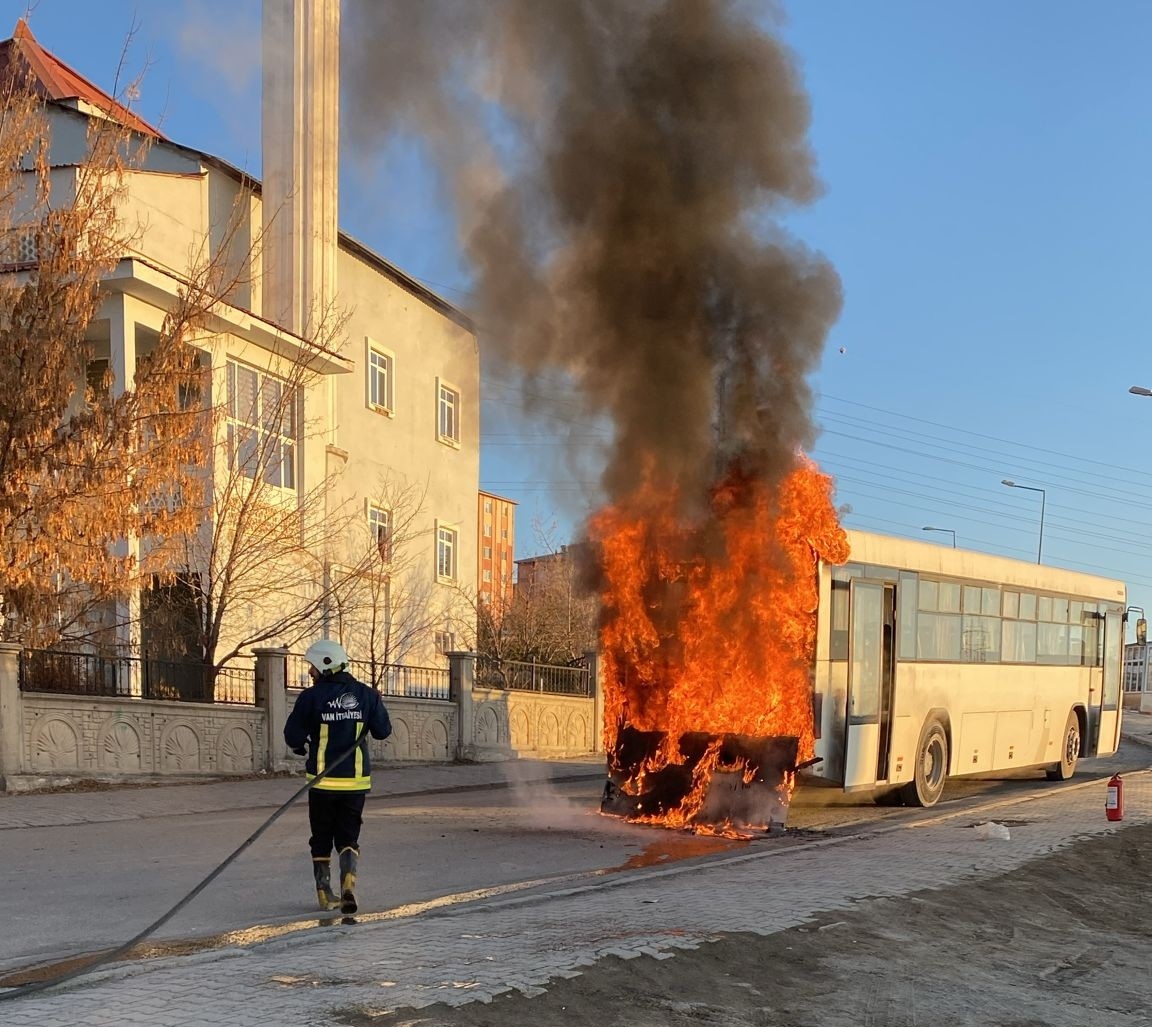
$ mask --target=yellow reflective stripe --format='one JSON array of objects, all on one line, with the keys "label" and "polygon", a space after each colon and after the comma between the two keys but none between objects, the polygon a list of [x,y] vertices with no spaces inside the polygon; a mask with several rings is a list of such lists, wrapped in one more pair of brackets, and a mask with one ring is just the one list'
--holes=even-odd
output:
[{"label": "yellow reflective stripe", "polygon": [[329,728],[327,723],[321,723],[320,727],[319,738],[317,749],[317,765],[316,770],[317,774],[323,773],[325,766],[325,762],[326,750],[328,742]]},{"label": "yellow reflective stripe", "polygon": [[361,744],[366,727],[366,723],[362,722],[361,723],[357,733],[355,758],[354,775],[356,779],[364,779],[364,769],[363,765],[364,759],[363,747]]},{"label": "yellow reflective stripe", "polygon": [[334,778],[330,776],[321,781],[315,786],[315,790],[360,791],[369,791],[371,786],[371,778],[366,776],[357,778]]}]

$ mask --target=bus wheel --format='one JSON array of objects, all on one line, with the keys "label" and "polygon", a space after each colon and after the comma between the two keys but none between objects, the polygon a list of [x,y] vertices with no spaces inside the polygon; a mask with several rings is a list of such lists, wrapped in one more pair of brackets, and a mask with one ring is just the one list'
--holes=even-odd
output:
[{"label": "bus wheel", "polygon": [[948,772],[948,742],[944,729],[938,721],[931,721],[923,730],[918,748],[913,780],[903,787],[904,804],[911,806],[930,807],[938,801],[943,791]]},{"label": "bus wheel", "polygon": [[1075,711],[1070,711],[1062,737],[1061,748],[1061,761],[1054,766],[1046,769],[1046,776],[1049,781],[1064,781],[1072,778],[1077,767],[1081,744],[1081,739],[1079,719]]}]

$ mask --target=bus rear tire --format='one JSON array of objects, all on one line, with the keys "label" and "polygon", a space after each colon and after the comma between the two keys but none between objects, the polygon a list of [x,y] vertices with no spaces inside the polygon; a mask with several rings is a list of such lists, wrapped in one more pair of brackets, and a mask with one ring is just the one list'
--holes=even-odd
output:
[{"label": "bus rear tire", "polygon": [[904,786],[902,792],[905,804],[909,806],[931,807],[940,799],[948,774],[949,757],[947,736],[942,725],[937,721],[931,721],[924,727],[916,752],[913,780]]},{"label": "bus rear tire", "polygon": [[1053,781],[1065,781],[1072,778],[1076,770],[1080,753],[1081,741],[1080,721],[1077,714],[1074,710],[1069,713],[1061,740],[1061,760],[1052,767],[1047,768],[1045,772],[1048,780]]}]

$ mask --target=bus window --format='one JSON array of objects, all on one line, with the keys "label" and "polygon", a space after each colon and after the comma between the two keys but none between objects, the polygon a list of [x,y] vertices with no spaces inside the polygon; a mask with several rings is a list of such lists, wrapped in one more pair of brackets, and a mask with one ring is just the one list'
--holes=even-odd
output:
[{"label": "bus window", "polygon": [[1093,604],[1093,609],[1090,613],[1086,604],[1083,623],[1082,665],[1089,667],[1100,666],[1099,651],[1100,621]]},{"label": "bus window", "polygon": [[1108,611],[1107,616],[1107,623],[1105,632],[1103,668],[1103,708],[1107,710],[1116,709],[1119,703],[1122,650],[1122,623],[1120,611]]},{"label": "bus window", "polygon": [[939,583],[929,579],[921,579],[919,586],[919,597],[918,610],[933,612],[937,610],[938,606],[938,601]]},{"label": "bus window", "polygon": [[963,662],[999,662],[1001,647],[1001,620],[997,617],[988,617],[965,614],[963,618],[962,652],[961,657]]},{"label": "bus window", "polygon": [[939,582],[938,611],[959,613],[961,609],[961,587],[958,583],[950,582]]},{"label": "bus window", "polygon": [[986,587],[982,589],[982,599],[981,612],[986,615],[997,617],[1001,615],[1000,594],[999,589]]},{"label": "bus window", "polygon": [[918,594],[918,575],[905,572],[900,574],[898,590],[898,599],[897,622],[899,635],[898,640],[898,659],[915,659],[917,654],[916,649]]},{"label": "bus window", "polygon": [[1036,661],[1041,664],[1054,665],[1063,665],[1069,663],[1068,626],[1064,624],[1040,623],[1038,627]]},{"label": "bus window", "polygon": [[1036,609],[1037,603],[1035,594],[1021,592],[1019,599],[1019,619],[1027,621],[1032,621],[1036,620]]},{"label": "bus window", "polygon": [[1002,612],[1004,617],[1015,619],[1019,616],[1019,608],[1020,594],[1013,591],[1005,591],[1003,594],[1003,608]]},{"label": "bus window", "polygon": [[1037,605],[1037,619],[1044,622],[1052,622],[1053,618],[1053,613],[1052,606],[1053,602],[1052,597],[1046,596],[1040,596]]},{"label": "bus window", "polygon": [[884,586],[876,584],[857,582],[853,595],[852,626],[848,705],[848,715],[851,720],[874,720],[879,716],[881,687],[883,676]]},{"label": "bus window", "polygon": [[963,612],[968,613],[980,613],[982,606],[982,594],[979,586],[964,586],[962,600]]},{"label": "bus window", "polygon": [[918,616],[917,631],[917,656],[921,659],[959,662],[961,653],[961,618],[958,616],[920,611]]},{"label": "bus window", "polygon": [[1069,619],[1069,599],[1055,596],[1052,600],[1052,613],[1051,620],[1056,623],[1068,623]]},{"label": "bus window", "polygon": [[[1079,623],[1075,623],[1069,626],[1069,664],[1076,666],[1082,665],[1083,661],[1083,649],[1084,627]],[[1078,605],[1074,603],[1073,606]]]},{"label": "bus window", "polygon": [[846,580],[832,580],[831,585],[831,623],[829,659],[833,661],[844,661],[848,659],[849,637],[849,608],[850,582]]},{"label": "bus window", "polygon": [[1003,640],[1002,661],[1010,663],[1035,663],[1037,651],[1037,626],[1034,622],[1006,620],[1003,623]]}]

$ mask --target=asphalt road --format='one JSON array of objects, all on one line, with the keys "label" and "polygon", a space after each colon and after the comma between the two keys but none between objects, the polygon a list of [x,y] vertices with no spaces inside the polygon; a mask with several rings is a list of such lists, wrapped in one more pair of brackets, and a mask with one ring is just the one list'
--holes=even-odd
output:
[{"label": "asphalt road", "polygon": [[[704,838],[628,824],[598,815],[601,784],[595,780],[516,791],[507,789],[369,801],[362,838],[361,910],[368,915],[402,915],[427,904],[465,903],[488,894],[524,890],[686,859],[704,859],[748,846],[781,845],[823,834],[855,833],[879,825],[961,811],[981,812],[1004,800],[1061,788],[1033,772],[951,782],[938,806],[931,810],[875,806],[867,796],[847,796],[822,789],[801,789],[793,799],[786,838],[739,841]],[[0,972],[52,962],[117,946],[157,918],[197,883],[271,812],[263,809],[59,827],[0,831],[0,865],[5,866],[5,931],[0,934]],[[295,806],[195,901],[160,931],[156,938],[185,951],[325,926],[314,911],[305,807]],[[1081,762],[1076,782],[1147,767],[1152,761],[1152,749],[1127,741],[1115,757]]]}]

